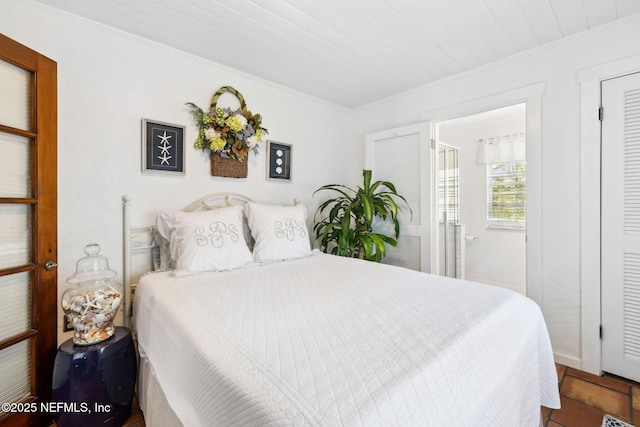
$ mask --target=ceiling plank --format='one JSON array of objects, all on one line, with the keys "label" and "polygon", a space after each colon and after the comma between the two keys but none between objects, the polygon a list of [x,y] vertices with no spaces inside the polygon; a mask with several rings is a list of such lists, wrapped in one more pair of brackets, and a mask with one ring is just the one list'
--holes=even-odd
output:
[{"label": "ceiling plank", "polygon": [[583,0],[587,18],[588,28],[593,28],[616,19],[616,2],[597,0]]},{"label": "ceiling plank", "polygon": [[518,3],[524,14],[531,28],[540,44],[545,44],[562,38],[562,32],[552,7],[549,0],[518,0]]},{"label": "ceiling plank", "polygon": [[617,11],[616,16],[618,19],[623,18],[632,14],[639,13],[640,11],[640,1],[636,0],[616,0],[616,9]]},{"label": "ceiling plank", "polygon": [[473,19],[471,19],[462,12],[456,2],[409,0],[412,9],[406,9],[406,13],[415,24],[420,27],[427,37],[431,37],[444,53],[463,66],[465,70],[490,62],[498,58],[497,54],[491,46],[474,31]]},{"label": "ceiling plank", "polygon": [[[384,49],[384,44],[379,43],[378,39],[361,30],[343,18],[341,14],[317,2],[310,2],[306,0],[288,0],[283,2],[297,11],[296,18],[303,21],[302,26],[313,34],[319,35],[324,41],[342,49],[351,57],[358,60],[361,66],[371,74],[377,82],[387,79],[396,79],[400,83],[397,72],[397,65],[392,61],[387,60],[380,55],[380,49]],[[287,19],[293,19],[290,15]],[[299,14],[304,16],[298,18]]]},{"label": "ceiling plank", "polygon": [[549,0],[561,30],[564,37],[575,34],[588,29],[586,10],[581,0]]},{"label": "ceiling plank", "polygon": [[489,8],[511,40],[520,52],[539,46],[539,43],[527,19],[524,15],[522,10],[517,3],[512,0],[485,0],[485,3]]},{"label": "ceiling plank", "polygon": [[[434,67],[432,58],[428,57],[416,47],[416,39],[409,39],[406,34],[397,27],[402,25],[407,27],[411,24],[401,20],[394,11],[388,11],[388,15],[379,15],[373,12],[373,6],[360,0],[354,0],[347,2],[343,0],[324,0],[323,3],[336,10],[340,10],[342,16],[351,24],[366,34],[381,46],[377,53],[378,57],[392,61],[393,65],[398,67],[418,80],[431,73]],[[375,1],[377,7],[384,7],[380,0]]]},{"label": "ceiling plank", "polygon": [[[483,1],[471,0],[457,0],[460,5],[459,9],[463,15],[469,22],[473,22],[473,26],[477,38],[484,40],[487,45],[491,46],[492,50],[496,52],[499,58],[504,58],[512,55],[518,53],[517,47],[502,27],[496,17]],[[432,2],[439,2],[439,0],[429,0]]]}]

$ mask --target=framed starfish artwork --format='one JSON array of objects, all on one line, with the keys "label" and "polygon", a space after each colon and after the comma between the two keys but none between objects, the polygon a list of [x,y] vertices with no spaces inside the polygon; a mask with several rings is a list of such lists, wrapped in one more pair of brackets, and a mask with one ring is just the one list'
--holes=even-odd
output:
[{"label": "framed starfish artwork", "polygon": [[184,149],[184,135],[185,127],[178,125],[143,119],[142,122],[142,172],[158,173],[185,174]]}]

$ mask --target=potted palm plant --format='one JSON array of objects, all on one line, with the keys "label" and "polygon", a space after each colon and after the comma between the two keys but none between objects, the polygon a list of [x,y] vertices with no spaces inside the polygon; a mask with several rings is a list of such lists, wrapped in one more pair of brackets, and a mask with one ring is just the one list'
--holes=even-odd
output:
[{"label": "potted palm plant", "polygon": [[[328,190],[339,194],[323,202],[316,211],[314,221],[320,216],[320,220],[316,222],[313,229],[323,251],[341,256],[352,257],[378,262],[382,260],[386,253],[386,244],[396,247],[400,229],[398,218],[399,209],[398,202],[401,201],[408,206],[406,199],[397,192],[395,186],[387,181],[379,181],[371,182],[372,176],[371,170],[363,170],[363,187],[358,187],[354,189],[338,184],[330,184],[321,187],[313,193]],[[373,224],[377,218],[391,222],[394,229],[393,235],[388,235],[378,230],[374,231]]]}]

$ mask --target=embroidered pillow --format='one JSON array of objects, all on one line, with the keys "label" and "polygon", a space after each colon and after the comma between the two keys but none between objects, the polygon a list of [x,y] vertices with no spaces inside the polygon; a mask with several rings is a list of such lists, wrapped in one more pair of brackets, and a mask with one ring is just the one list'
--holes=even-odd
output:
[{"label": "embroidered pillow", "polygon": [[[188,271],[219,271],[232,269],[240,267],[252,261],[252,255],[246,244],[243,234],[243,219],[241,206],[231,206],[208,211],[192,212],[174,212],[164,217],[168,223],[170,231],[169,243],[172,257],[175,261],[176,269]],[[166,230],[161,231],[159,226],[159,233],[166,235]]]},{"label": "embroidered pillow", "polygon": [[307,212],[303,205],[290,206],[266,205],[250,202],[245,205],[245,211],[255,243],[253,250],[253,254],[256,261],[270,261],[299,258],[311,255],[309,235],[306,225]]}]

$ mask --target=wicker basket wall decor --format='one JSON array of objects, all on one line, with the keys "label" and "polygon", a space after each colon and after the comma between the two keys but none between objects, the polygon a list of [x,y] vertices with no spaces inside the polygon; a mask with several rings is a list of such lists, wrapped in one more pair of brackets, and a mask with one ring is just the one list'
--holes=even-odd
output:
[{"label": "wicker basket wall decor", "polygon": [[[246,178],[248,173],[247,158],[243,161],[233,158],[221,157],[219,154],[211,153],[211,175],[216,176],[236,178]],[[240,103],[240,109],[244,111],[247,107],[246,102],[242,94],[234,88],[229,86],[222,87],[212,95],[210,107],[212,111],[217,107],[217,103],[220,97],[225,93],[229,93],[235,96]]]},{"label": "wicker basket wall decor", "polygon": [[228,157],[222,157],[216,153],[210,153],[211,165],[211,175],[215,176],[237,178],[246,178],[248,173],[248,160],[242,161]]},{"label": "wicker basket wall decor", "polygon": [[[246,101],[241,93],[231,86],[223,86],[214,93],[211,99],[209,110],[204,110],[190,102],[186,103],[191,109],[198,128],[198,137],[194,143],[194,149],[210,150],[211,175],[238,178],[247,178],[247,163],[250,152],[258,153],[258,145],[269,132],[261,125],[262,119],[261,114],[253,114],[247,107]],[[236,98],[240,104],[239,108],[218,105],[221,96],[227,93]]]}]

